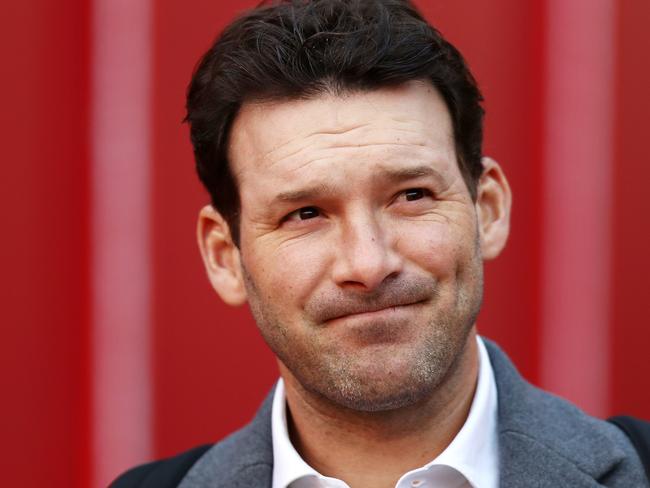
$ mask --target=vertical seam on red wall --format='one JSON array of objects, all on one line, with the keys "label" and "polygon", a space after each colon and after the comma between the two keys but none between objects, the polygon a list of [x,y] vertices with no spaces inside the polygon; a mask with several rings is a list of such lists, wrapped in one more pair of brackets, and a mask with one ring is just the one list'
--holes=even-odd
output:
[{"label": "vertical seam on red wall", "polygon": [[545,125],[542,258],[542,330],[540,376],[543,387],[570,399],[594,415],[606,415],[608,411],[609,373],[610,268],[612,184],[615,29],[615,8],[612,0],[547,0]]},{"label": "vertical seam on red wall", "polygon": [[91,168],[91,232],[93,396],[93,486],[104,487],[121,471],[133,464],[150,459],[153,451],[152,433],[151,316],[151,239],[150,235],[151,137],[151,6],[148,0],[94,0],[92,17]]}]

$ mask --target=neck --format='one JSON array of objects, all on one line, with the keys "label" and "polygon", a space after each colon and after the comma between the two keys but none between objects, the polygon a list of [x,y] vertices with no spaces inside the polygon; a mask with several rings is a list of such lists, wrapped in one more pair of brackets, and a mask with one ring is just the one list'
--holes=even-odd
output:
[{"label": "neck", "polygon": [[348,409],[304,389],[292,374],[280,362],[280,369],[285,383],[288,411],[287,417],[291,439],[294,446],[306,462],[323,475],[345,480],[351,488],[368,486],[381,487],[393,487],[404,472],[420,467],[434,459],[448,446],[462,427],[468,415],[476,386],[478,374],[478,352],[475,332],[469,335],[465,347],[444,378],[429,397],[418,403],[394,410],[379,412],[365,412]]}]

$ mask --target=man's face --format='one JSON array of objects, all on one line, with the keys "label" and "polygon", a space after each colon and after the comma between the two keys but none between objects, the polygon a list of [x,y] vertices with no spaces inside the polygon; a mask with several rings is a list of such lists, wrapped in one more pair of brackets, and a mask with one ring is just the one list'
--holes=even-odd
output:
[{"label": "man's face", "polygon": [[247,298],[262,335],[286,369],[306,390],[353,409],[375,411],[400,407],[420,401],[438,386],[463,350],[482,300],[482,270],[476,209],[456,162],[451,120],[443,99],[431,85],[414,81],[398,87],[341,96],[323,95],[312,99],[243,105],[232,128],[229,155],[241,197],[240,259]]}]

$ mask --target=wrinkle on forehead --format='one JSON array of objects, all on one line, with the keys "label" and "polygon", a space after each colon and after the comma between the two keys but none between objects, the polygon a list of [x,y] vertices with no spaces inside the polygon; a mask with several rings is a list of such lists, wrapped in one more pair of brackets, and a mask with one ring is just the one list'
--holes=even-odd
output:
[{"label": "wrinkle on forehead", "polygon": [[258,154],[250,154],[245,164],[236,165],[237,179],[241,182],[246,172],[273,169],[277,175],[283,174],[290,177],[311,166],[322,164],[336,163],[339,168],[345,163],[361,164],[366,163],[376,163],[389,165],[406,161],[421,162],[428,162],[437,166],[442,173],[449,172],[450,166],[456,164],[455,149],[451,134],[438,141],[412,123],[409,127],[395,127],[384,124],[368,123],[351,129],[338,131],[335,136],[329,133],[315,132],[306,137],[298,135],[264,152],[262,147],[256,146]]},{"label": "wrinkle on forehead", "polygon": [[427,133],[418,129],[419,123],[411,121],[402,121],[398,122],[393,119],[388,120],[384,119],[335,130],[326,129],[313,132],[306,135],[298,134],[290,139],[270,149],[262,154],[259,163],[270,164],[289,159],[307,148],[315,150],[359,148],[377,146],[420,146],[424,147],[436,145],[435,140],[422,136]]},{"label": "wrinkle on forehead", "polygon": [[[446,143],[453,138],[451,119],[446,104],[435,88],[428,83],[414,81],[395,87],[336,95],[327,93],[308,99],[248,102],[241,107],[231,129],[230,152],[241,152],[254,147],[267,158],[297,150],[292,144],[308,141],[313,142],[314,136],[327,140],[328,136],[354,140],[367,132],[388,127],[396,131],[403,131],[406,137],[410,131],[416,137],[445,135],[445,141],[430,141],[434,143]],[[434,119],[439,127],[429,127]],[[437,117],[431,117],[431,112],[437,112]]]},{"label": "wrinkle on forehead", "polygon": [[452,158],[441,152],[433,151],[424,144],[415,145],[411,144],[379,143],[371,144],[342,145],[318,149],[312,148],[307,151],[300,150],[289,157],[269,163],[268,167],[275,165],[283,165],[283,170],[278,173],[286,177],[290,177],[299,173],[309,167],[334,165],[344,173],[346,164],[356,165],[363,164],[371,164],[381,166],[393,166],[396,161],[411,161],[416,162],[425,161],[436,166],[440,169],[439,173],[446,173],[453,162]]}]

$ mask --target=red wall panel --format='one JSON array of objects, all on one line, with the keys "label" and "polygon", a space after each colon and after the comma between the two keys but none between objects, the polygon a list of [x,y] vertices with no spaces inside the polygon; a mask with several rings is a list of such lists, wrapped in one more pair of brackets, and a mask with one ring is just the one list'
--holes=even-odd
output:
[{"label": "red wall panel", "polygon": [[650,285],[647,280],[650,275],[650,201],[648,197],[648,183],[650,179],[650,168],[648,152],[648,140],[650,105],[650,66],[648,62],[650,50],[650,37],[646,23],[650,17],[650,3],[644,0],[619,1],[617,47],[617,111],[615,121],[614,195],[612,240],[614,252],[611,287],[613,303],[610,334],[613,359],[611,400],[613,412],[626,412],[650,418],[650,357],[648,353],[650,334],[648,307],[650,300]]},{"label": "red wall panel", "polygon": [[0,195],[0,208],[3,232],[0,247],[3,278],[0,282],[3,339],[0,343],[2,390],[2,431],[3,485],[27,487],[48,486],[83,486],[89,459],[87,451],[88,374],[87,367],[87,280],[86,271],[87,241],[86,79],[83,62],[87,53],[86,10],[83,1],[57,2],[31,1],[8,3],[2,9],[0,53],[2,72],[0,94],[3,174]]}]

